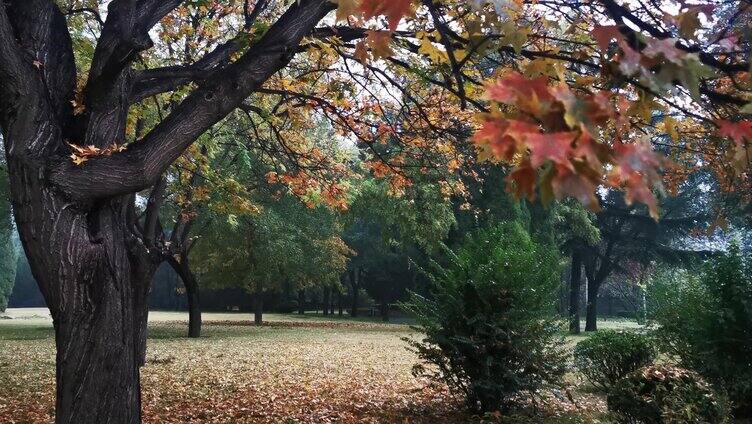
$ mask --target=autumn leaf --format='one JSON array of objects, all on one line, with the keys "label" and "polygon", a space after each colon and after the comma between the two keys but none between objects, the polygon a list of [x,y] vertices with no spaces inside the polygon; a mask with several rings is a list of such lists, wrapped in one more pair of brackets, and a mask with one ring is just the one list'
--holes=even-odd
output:
[{"label": "autumn leaf", "polygon": [[412,0],[391,0],[387,1],[379,0],[362,0],[360,9],[364,14],[365,18],[368,19],[382,15],[384,15],[389,23],[389,27],[390,31],[395,31],[401,19],[411,13],[412,4]]},{"label": "autumn leaf", "polygon": [[513,192],[519,197],[525,196],[529,201],[535,198],[535,190],[537,175],[537,171],[532,166],[529,161],[524,162],[511,173],[507,178],[509,191]]},{"label": "autumn leaf", "polygon": [[718,133],[721,137],[727,137],[734,141],[737,145],[741,146],[745,144],[745,140],[748,142],[752,142],[752,121],[745,121],[733,122],[726,120],[717,120],[716,123],[719,126]]},{"label": "autumn leaf", "polygon": [[360,0],[332,0],[338,5],[336,15],[336,21],[345,21],[351,16],[357,14],[360,8]]}]

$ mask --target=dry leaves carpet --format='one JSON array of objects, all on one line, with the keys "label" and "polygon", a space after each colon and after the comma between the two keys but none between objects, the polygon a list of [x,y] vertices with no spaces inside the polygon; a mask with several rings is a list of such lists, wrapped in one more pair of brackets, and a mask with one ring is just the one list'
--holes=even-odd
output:
[{"label": "dry leaves carpet", "polygon": [[[272,321],[260,328],[236,321],[206,321],[201,339],[185,339],[186,326],[185,322],[151,322],[146,365],[142,370],[143,410],[145,423],[462,423],[480,421],[463,413],[460,400],[453,398],[443,387],[433,387],[411,375],[410,370],[416,358],[405,347],[402,337],[415,336],[407,326],[363,323],[311,321],[299,322],[284,319]],[[0,423],[52,423],[54,414],[54,335],[49,324],[9,324],[0,321]]]}]

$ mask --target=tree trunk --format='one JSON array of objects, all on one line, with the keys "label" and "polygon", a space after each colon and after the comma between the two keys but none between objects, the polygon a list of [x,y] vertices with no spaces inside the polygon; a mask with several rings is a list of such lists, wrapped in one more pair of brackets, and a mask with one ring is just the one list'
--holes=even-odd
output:
[{"label": "tree trunk", "polygon": [[323,315],[328,317],[329,313],[329,306],[331,295],[331,288],[329,287],[325,287],[323,291]]},{"label": "tree trunk", "polygon": [[305,312],[305,291],[301,289],[301,290],[298,291],[298,313],[302,316]]},{"label": "tree trunk", "polygon": [[386,301],[382,301],[380,307],[380,312],[382,320],[382,321],[387,322],[389,321],[389,303]]},{"label": "tree trunk", "polygon": [[580,297],[582,270],[582,262],[581,253],[576,249],[572,254],[570,275],[569,308],[569,315],[570,321],[569,330],[571,334],[580,334]]},{"label": "tree trunk", "polygon": [[600,283],[597,281],[588,281],[588,285],[587,289],[588,295],[586,311],[586,322],[585,331],[590,332],[597,331],[597,304],[598,294]]},{"label": "tree trunk", "polygon": [[358,311],[359,279],[359,273],[357,269],[351,271],[350,281],[351,289],[351,304],[350,317],[358,317]]},{"label": "tree trunk", "polygon": [[200,337],[202,322],[199,293],[199,287],[194,275],[191,270],[186,256],[182,254],[180,262],[173,259],[168,261],[180,277],[186,290],[189,318],[188,336],[191,338],[196,338]]},{"label": "tree trunk", "polygon": [[134,240],[127,225],[128,198],[119,198],[85,209],[73,206],[69,201],[44,185],[44,175],[15,160],[9,160],[13,203],[18,230],[34,276],[38,283],[53,318],[56,346],[56,423],[96,423],[131,424],[140,422],[140,393],[139,370],[144,362],[145,355],[148,293],[157,262]]},{"label": "tree trunk", "polygon": [[261,293],[255,293],[254,296],[254,321],[255,325],[259,326],[263,324],[263,297]]},{"label": "tree trunk", "polygon": [[343,293],[340,291],[338,291],[338,314],[341,318],[343,316],[344,310],[344,304]]}]

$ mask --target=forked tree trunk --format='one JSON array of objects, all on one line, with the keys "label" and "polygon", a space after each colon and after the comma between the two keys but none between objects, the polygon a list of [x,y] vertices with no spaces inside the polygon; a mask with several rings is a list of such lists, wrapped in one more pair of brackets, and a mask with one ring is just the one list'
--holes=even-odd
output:
[{"label": "forked tree trunk", "polygon": [[156,263],[133,241],[126,225],[127,199],[115,199],[83,211],[45,186],[44,176],[29,169],[17,161],[9,160],[12,196],[18,230],[34,276],[38,282],[53,319],[57,351],[56,362],[56,423],[100,423],[131,424],[140,422],[140,400],[139,369],[144,363],[146,338],[147,298]]},{"label": "forked tree trunk", "polygon": [[569,331],[572,334],[580,334],[580,295],[582,275],[582,262],[581,253],[576,249],[572,254],[570,274],[570,283],[569,316],[570,320]]}]

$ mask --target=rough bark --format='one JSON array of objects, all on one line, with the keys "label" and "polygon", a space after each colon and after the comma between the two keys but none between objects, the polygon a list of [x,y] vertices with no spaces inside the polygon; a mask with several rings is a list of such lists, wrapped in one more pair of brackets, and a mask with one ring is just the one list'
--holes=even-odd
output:
[{"label": "rough bark", "polygon": [[569,330],[571,334],[580,334],[580,295],[582,275],[582,261],[580,251],[576,250],[571,253],[572,254],[570,274],[569,301],[569,315],[570,321]]}]

